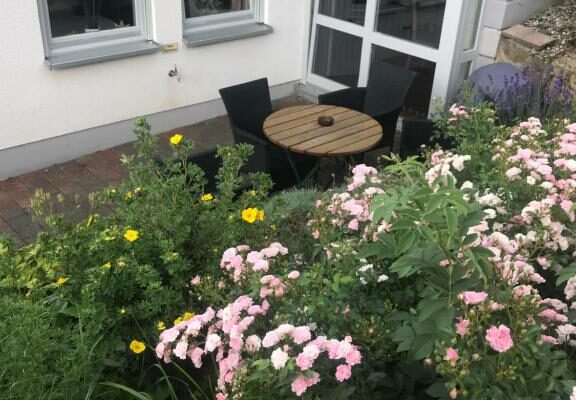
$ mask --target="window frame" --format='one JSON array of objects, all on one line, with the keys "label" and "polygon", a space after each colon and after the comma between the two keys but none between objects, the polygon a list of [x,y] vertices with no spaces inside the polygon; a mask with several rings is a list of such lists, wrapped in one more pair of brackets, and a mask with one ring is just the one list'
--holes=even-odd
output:
[{"label": "window frame", "polygon": [[47,60],[54,56],[69,54],[77,52],[80,53],[93,50],[105,46],[124,45],[133,42],[137,42],[150,41],[149,37],[150,25],[149,0],[133,0],[134,14],[135,25],[96,32],[81,33],[57,37],[52,37],[52,33],[49,10],[47,0],[37,0],[38,7],[45,52],[45,56]]},{"label": "window frame", "polygon": [[183,26],[184,36],[192,35],[195,33],[228,28],[235,26],[256,23],[263,24],[263,0],[249,0],[250,10],[245,10],[233,11],[210,15],[186,18],[185,11],[185,2],[190,0],[182,0],[182,6]]}]

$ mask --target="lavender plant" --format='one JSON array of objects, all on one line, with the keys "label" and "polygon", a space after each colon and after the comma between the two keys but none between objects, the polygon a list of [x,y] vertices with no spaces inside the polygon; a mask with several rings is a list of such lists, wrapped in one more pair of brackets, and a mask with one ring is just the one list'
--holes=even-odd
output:
[{"label": "lavender plant", "polygon": [[570,118],[574,96],[569,84],[566,73],[561,71],[557,72],[550,66],[545,67],[525,66],[520,73],[504,77],[504,88],[498,92],[494,99],[495,107],[498,116],[501,123],[509,125],[522,120],[526,120],[530,117],[537,117],[546,124],[557,119]]}]

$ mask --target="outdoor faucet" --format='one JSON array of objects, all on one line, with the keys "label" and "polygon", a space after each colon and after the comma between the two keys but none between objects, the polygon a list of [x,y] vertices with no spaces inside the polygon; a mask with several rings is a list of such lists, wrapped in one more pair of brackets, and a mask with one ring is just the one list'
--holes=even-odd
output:
[{"label": "outdoor faucet", "polygon": [[172,78],[175,77],[177,78],[178,82],[181,82],[182,78],[178,71],[176,64],[175,64],[173,69],[169,71],[168,75]]}]

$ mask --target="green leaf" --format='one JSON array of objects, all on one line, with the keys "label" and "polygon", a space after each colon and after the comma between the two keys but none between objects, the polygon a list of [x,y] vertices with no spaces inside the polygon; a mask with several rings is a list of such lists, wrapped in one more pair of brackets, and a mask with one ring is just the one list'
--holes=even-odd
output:
[{"label": "green leaf", "polygon": [[413,329],[409,326],[404,325],[399,328],[393,333],[391,337],[393,341],[398,342],[405,341],[403,340],[414,338],[415,334]]},{"label": "green leaf", "polygon": [[398,240],[398,245],[396,249],[396,255],[400,255],[404,253],[410,249],[413,245],[416,238],[414,231],[407,231],[403,233],[402,233],[399,239]]},{"label": "green leaf", "polygon": [[436,339],[435,335],[422,335],[416,337],[413,342],[411,350],[409,354],[410,357],[416,360],[420,360],[426,358],[433,351],[434,345]]},{"label": "green leaf", "polygon": [[482,210],[476,210],[468,213],[460,217],[460,224],[459,222],[460,230],[460,235],[463,236],[467,233],[469,228],[473,226],[479,225],[485,214]]},{"label": "green leaf", "polygon": [[556,281],[556,285],[558,286],[569,280],[571,278],[575,276],[576,276],[576,265],[572,264],[571,265],[563,269],[558,276]]},{"label": "green leaf", "polygon": [[444,381],[437,381],[429,387],[426,391],[427,394],[435,398],[448,398],[449,394],[446,388],[445,383]]},{"label": "green leaf", "polygon": [[390,221],[392,214],[395,208],[398,204],[398,195],[395,191],[391,191],[387,193],[377,196],[373,202],[377,205],[374,207],[373,205],[373,222],[378,222],[381,220],[388,222]]},{"label": "green leaf", "polygon": [[107,386],[121,390],[131,395],[131,396],[140,400],[153,400],[151,396],[149,394],[142,392],[138,392],[126,386],[112,382],[102,382],[101,385]]},{"label": "green leaf", "polygon": [[437,311],[442,309],[446,309],[448,306],[446,299],[431,299],[425,298],[419,303],[420,311],[418,317],[418,321],[422,321],[428,318]]},{"label": "green leaf", "polygon": [[449,236],[449,240],[453,238],[458,229],[458,218],[456,212],[453,208],[449,207],[444,208],[446,220]]},{"label": "green leaf", "polygon": [[366,258],[378,255],[382,246],[380,243],[368,243],[363,246],[360,250],[358,254],[358,258]]}]

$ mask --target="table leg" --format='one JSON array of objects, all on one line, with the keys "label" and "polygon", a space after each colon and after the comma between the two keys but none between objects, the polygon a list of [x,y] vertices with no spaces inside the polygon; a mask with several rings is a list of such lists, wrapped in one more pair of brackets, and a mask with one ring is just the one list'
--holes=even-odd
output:
[{"label": "table leg", "polygon": [[292,169],[298,183],[299,186],[302,182],[301,178],[292,158],[289,150],[285,149],[284,149],[290,165]]},{"label": "table leg", "polygon": [[292,158],[290,150],[285,149],[286,154],[291,167],[295,176],[297,180],[298,186],[301,186],[307,179],[311,177],[315,177],[319,170],[321,162],[321,158],[317,158],[315,164],[312,168],[306,175],[304,178],[300,177],[298,170]]}]

